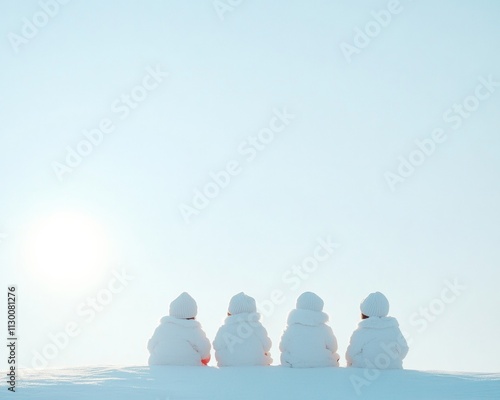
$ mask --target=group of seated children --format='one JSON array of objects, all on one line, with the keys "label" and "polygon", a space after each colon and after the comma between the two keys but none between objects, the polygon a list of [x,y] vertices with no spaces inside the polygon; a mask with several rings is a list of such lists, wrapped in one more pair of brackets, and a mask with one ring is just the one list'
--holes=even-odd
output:
[{"label": "group of seated children", "polygon": [[[328,323],[328,315],[323,312],[324,301],[312,292],[305,292],[297,298],[296,309],[291,311],[279,347],[281,354],[281,365],[289,367],[339,367],[339,359],[337,341]],[[389,311],[389,302],[381,292],[375,292],[366,297],[362,302],[360,307],[362,319],[351,337],[346,354],[347,367],[387,369],[402,369],[402,362],[408,351],[408,347],[395,318],[387,316]],[[164,316],[147,345],[150,353],[149,365],[206,365],[210,360],[211,345],[199,322],[195,320],[197,313],[196,301],[185,291],[170,304],[169,316]],[[260,316],[257,312],[255,299],[243,293],[238,293],[230,300],[227,316],[224,323],[219,329],[213,342],[218,367],[229,366],[265,366],[273,363],[270,353],[271,343],[266,330],[259,321]]]}]

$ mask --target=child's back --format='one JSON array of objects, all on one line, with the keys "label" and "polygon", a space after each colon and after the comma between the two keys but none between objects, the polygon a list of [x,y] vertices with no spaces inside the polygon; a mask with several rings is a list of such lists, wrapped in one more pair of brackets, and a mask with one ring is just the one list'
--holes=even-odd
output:
[{"label": "child's back", "polygon": [[358,328],[353,333],[346,353],[347,365],[349,366],[365,368],[390,369],[401,369],[403,360],[408,352],[408,346],[399,328],[399,324],[395,318],[387,316],[389,309],[389,304],[383,293],[378,292],[370,294],[361,305],[361,311],[364,319],[358,324]]},{"label": "child's back", "polygon": [[148,343],[148,349],[150,353],[149,365],[202,365],[208,363],[210,356],[211,345],[198,321],[194,320],[197,312],[196,302],[187,293],[183,293],[175,300],[171,303],[170,310],[170,316],[163,317],[160,324],[156,329],[152,337]]},{"label": "child's back", "polygon": [[291,311],[288,320],[288,325],[282,337],[280,345],[281,355],[281,364],[285,366],[296,367],[321,367],[338,366],[339,355],[336,352],[338,348],[336,339],[331,328],[326,323],[328,320],[328,315],[322,312],[323,306],[323,300],[313,293],[307,292],[301,295],[297,300],[297,308]]},{"label": "child's back", "polygon": [[239,293],[232,298],[230,302],[228,316],[225,320],[224,325],[220,327],[213,343],[216,359],[219,367],[224,366],[235,366],[270,365],[272,361],[270,354],[271,342],[265,329],[259,321],[260,317],[256,310],[255,300],[243,293]]}]

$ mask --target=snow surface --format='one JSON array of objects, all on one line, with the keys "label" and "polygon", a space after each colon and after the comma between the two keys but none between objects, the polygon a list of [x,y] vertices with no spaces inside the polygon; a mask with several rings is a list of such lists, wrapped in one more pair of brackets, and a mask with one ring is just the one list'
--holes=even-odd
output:
[{"label": "snow surface", "polygon": [[[266,399],[402,399],[500,399],[500,373],[460,373],[428,372],[409,370],[381,370],[379,376],[374,376],[372,370],[344,368],[294,369],[279,366],[263,367],[228,367],[224,368],[208,367],[142,367],[81,367],[68,369],[24,370],[18,378],[16,393],[8,393],[4,379],[0,389],[0,398],[49,400],[72,399],[108,400],[112,399],[129,400],[219,399],[223,400]],[[367,386],[362,386],[357,394],[352,381],[358,378],[363,379]]]}]

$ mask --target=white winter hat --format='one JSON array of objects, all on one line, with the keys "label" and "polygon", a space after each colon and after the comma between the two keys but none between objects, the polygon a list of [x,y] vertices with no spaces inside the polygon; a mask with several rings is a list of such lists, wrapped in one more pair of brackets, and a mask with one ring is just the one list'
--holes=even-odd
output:
[{"label": "white winter hat", "polygon": [[302,309],[316,311],[322,311],[324,304],[323,300],[317,295],[311,292],[305,292],[299,296],[296,303],[296,309]]},{"label": "white winter hat", "polygon": [[235,315],[233,314],[246,313],[256,313],[256,304],[255,299],[249,296],[242,292],[240,292],[232,297],[230,301],[228,310],[230,314]]},{"label": "white winter hat", "polygon": [[363,314],[369,317],[384,317],[388,315],[389,309],[389,303],[386,296],[379,292],[375,292],[370,294],[361,302],[360,309]]},{"label": "white winter hat", "polygon": [[182,319],[184,319],[196,317],[197,313],[197,305],[195,301],[188,293],[184,292],[179,295],[176,299],[171,302],[169,312],[170,316]]}]

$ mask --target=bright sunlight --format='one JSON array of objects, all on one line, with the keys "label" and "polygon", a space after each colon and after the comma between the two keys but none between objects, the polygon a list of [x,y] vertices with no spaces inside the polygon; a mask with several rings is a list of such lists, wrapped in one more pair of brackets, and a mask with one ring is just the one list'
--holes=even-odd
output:
[{"label": "bright sunlight", "polygon": [[110,257],[109,242],[104,228],[93,218],[82,213],[72,212],[60,212],[43,218],[37,221],[29,233],[27,248],[28,266],[29,270],[37,275],[38,279],[43,280],[53,289],[68,290],[73,290],[99,280],[109,266]]}]

